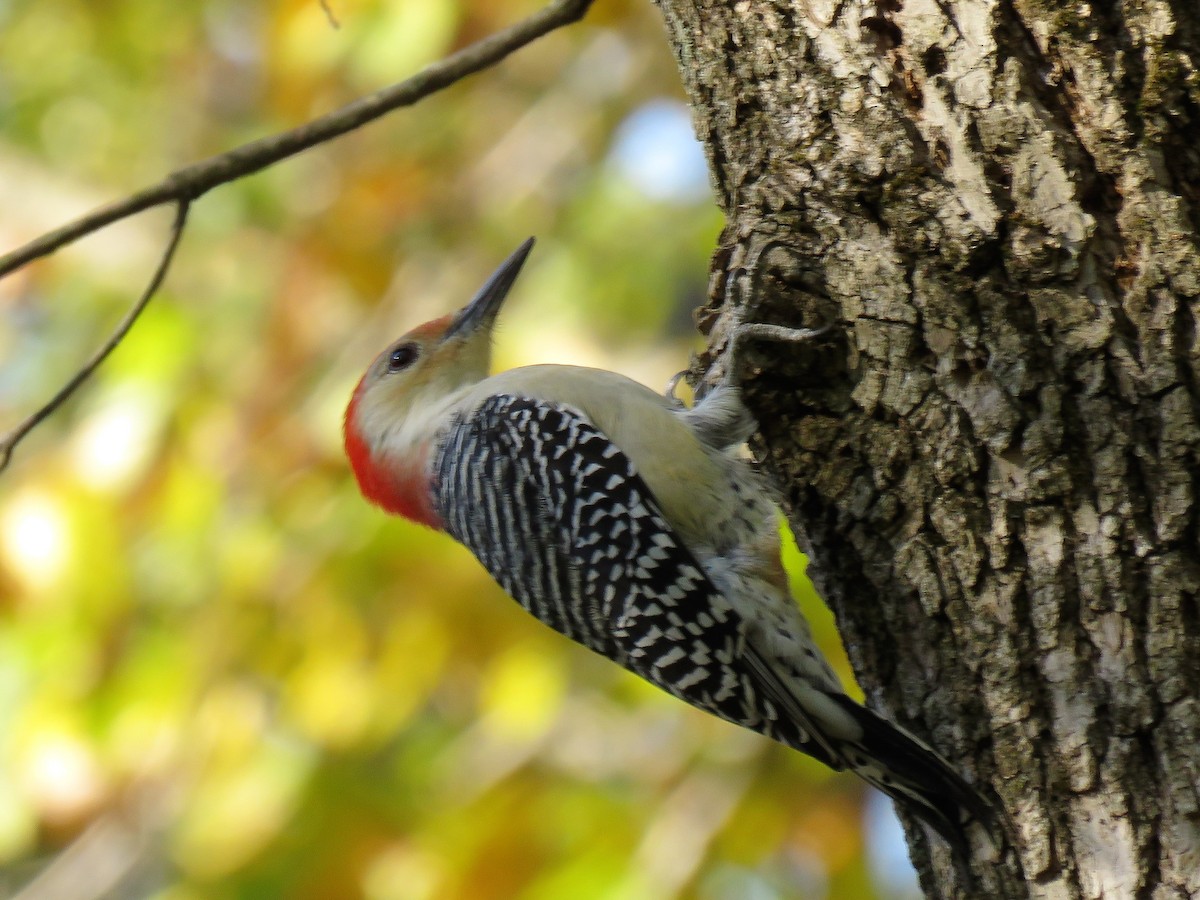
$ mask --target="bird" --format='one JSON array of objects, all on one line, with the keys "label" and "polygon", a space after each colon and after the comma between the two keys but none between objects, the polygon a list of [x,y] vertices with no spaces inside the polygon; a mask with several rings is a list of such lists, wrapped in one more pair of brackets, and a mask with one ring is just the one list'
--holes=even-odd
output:
[{"label": "bird", "polygon": [[613,371],[569,365],[529,365],[490,375],[492,335],[498,314],[534,244],[530,237],[499,266],[466,307],[412,329],[377,355],[356,385],[345,411],[343,433],[347,458],[363,497],[383,510],[445,533],[465,545],[508,595],[544,624],[693,706],[807,754],[834,769],[851,771],[907,808],[958,851],[967,852],[966,829],[975,821],[993,834],[998,815],[990,802],[924,740],[850,698],[817,645],[789,587],[782,562],[778,507],[768,483],[739,450],[757,426],[730,377],[688,406]]}]

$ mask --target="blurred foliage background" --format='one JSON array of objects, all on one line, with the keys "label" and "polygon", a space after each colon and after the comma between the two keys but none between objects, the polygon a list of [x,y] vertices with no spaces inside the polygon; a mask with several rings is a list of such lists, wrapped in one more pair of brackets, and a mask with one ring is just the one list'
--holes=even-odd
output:
[{"label": "blurred foliage background", "polygon": [[[540,241],[500,325],[498,366],[550,361],[605,365],[659,387],[699,344],[689,317],[705,290],[708,257],[721,224],[657,14],[646,0],[601,0],[584,23],[550,36],[498,67],[350,136],[201,199],[163,292],[96,379],[24,444],[0,482],[0,895],[29,898],[524,898],[540,900],[906,896],[913,889],[889,807],[808,759],[689,709],[535,624],[452,541],[384,516],[359,498],[340,452],[340,413],[359,372],[393,335],[462,304],[495,264],[529,233]],[[337,27],[318,1],[0,0],[0,246],[7,250],[96,205],[157,180],[168,170],[323,113],[530,13],[530,0],[327,0]],[[44,400],[100,342],[144,285],[166,238],[169,210],[115,226],[0,282],[0,427],[7,427]],[[829,617],[797,573],[797,590],[830,653],[840,653]]]}]

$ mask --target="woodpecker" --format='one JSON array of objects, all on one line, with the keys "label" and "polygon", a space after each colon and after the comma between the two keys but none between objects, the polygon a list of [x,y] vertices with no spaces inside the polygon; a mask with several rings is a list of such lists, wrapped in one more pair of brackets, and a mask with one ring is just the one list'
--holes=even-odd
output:
[{"label": "woodpecker", "polygon": [[364,497],[384,510],[447,533],[467,547],[508,594],[545,624],[694,706],[779,741],[836,769],[849,769],[914,812],[953,846],[965,851],[965,829],[972,820],[991,830],[996,818],[988,802],[924,741],[848,698],[792,597],[781,561],[778,512],[767,485],[736,451],[756,426],[730,379],[689,408],[615,372],[574,366],[532,365],[489,376],[492,332],[497,315],[534,243],[531,237],[505,261],[464,309],[419,326],[384,350],[368,368],[351,396],[344,418],[345,451]]}]

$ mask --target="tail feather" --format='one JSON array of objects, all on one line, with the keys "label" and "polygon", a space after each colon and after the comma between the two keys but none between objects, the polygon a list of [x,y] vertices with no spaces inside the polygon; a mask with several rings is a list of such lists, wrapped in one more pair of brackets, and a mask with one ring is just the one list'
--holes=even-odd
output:
[{"label": "tail feather", "polygon": [[922,740],[844,695],[830,694],[831,698],[851,716],[863,731],[859,747],[845,747],[844,761],[848,768],[923,819],[951,845],[966,856],[965,826],[972,820],[979,822],[994,840],[999,839],[1001,815],[994,805],[952,768],[948,762]]}]

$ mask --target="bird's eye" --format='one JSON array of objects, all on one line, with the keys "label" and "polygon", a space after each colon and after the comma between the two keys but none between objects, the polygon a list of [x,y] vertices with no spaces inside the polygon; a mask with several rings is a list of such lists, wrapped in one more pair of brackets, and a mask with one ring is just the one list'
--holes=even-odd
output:
[{"label": "bird's eye", "polygon": [[418,349],[415,344],[407,343],[397,347],[391,351],[388,361],[388,371],[392,373],[399,372],[410,366],[418,358]]}]

